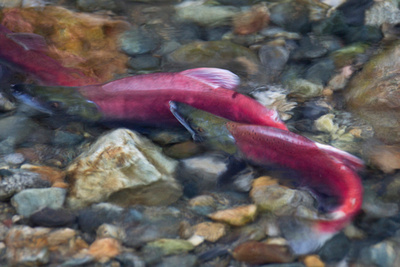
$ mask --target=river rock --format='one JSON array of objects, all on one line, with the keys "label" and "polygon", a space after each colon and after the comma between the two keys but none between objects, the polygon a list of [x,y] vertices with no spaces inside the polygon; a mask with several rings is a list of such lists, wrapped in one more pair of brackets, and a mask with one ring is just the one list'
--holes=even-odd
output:
[{"label": "river rock", "polygon": [[158,205],[167,205],[174,202],[181,196],[182,192],[180,187],[173,177],[178,162],[168,158],[161,154],[161,149],[145,138],[136,133],[126,129],[117,129],[102,136],[87,150],[82,153],[67,169],[67,175],[71,183],[71,187],[67,202],[69,206],[74,208],[83,207],[93,203],[104,201],[110,201],[123,206],[135,204]]},{"label": "river rock", "polygon": [[215,242],[222,237],[227,233],[227,227],[225,224],[219,223],[208,222],[204,222],[194,226],[194,231],[196,236],[197,235],[204,237],[204,239],[210,242]]},{"label": "river rock", "polygon": [[226,223],[233,226],[242,226],[254,220],[257,214],[257,206],[255,205],[247,205],[245,206],[241,206],[229,209],[216,211],[208,216],[213,220]]},{"label": "river rock", "polygon": [[381,1],[375,1],[372,7],[365,11],[365,25],[371,25],[380,27],[383,23],[394,24],[398,24],[400,21],[400,11],[398,7],[398,1],[388,0]]},{"label": "river rock", "polygon": [[262,46],[259,51],[259,57],[262,64],[265,68],[265,75],[267,75],[271,81],[275,81],[283,70],[289,58],[289,52],[284,46],[270,45],[267,44]]},{"label": "river rock", "polygon": [[5,200],[11,197],[15,194],[25,189],[32,188],[42,188],[51,186],[50,182],[43,180],[39,174],[23,170],[13,169],[9,169],[11,170],[4,171],[0,175],[1,179],[0,186],[0,200]]},{"label": "river rock", "polygon": [[217,155],[211,154],[202,154],[204,155],[197,156],[180,161],[178,172],[178,178],[184,186],[184,192],[187,196],[192,197],[204,191],[211,190],[216,188],[218,183],[218,179],[227,169],[227,163],[226,159]]},{"label": "river rock", "polygon": [[157,48],[158,44],[158,40],[155,35],[141,28],[135,28],[137,29],[132,29],[123,33],[119,40],[122,51],[131,56],[145,54]]},{"label": "river rock", "polygon": [[111,238],[100,238],[102,239],[98,239],[90,245],[88,252],[90,255],[94,257],[97,261],[101,262],[105,262],[121,253],[121,246],[119,242],[115,239]]},{"label": "river rock", "polygon": [[311,209],[313,205],[314,201],[311,195],[303,191],[296,190],[285,187],[277,184],[277,181],[268,177],[261,177],[253,181],[253,187],[251,191],[250,190],[250,195],[254,202],[256,204],[260,211],[271,211],[277,214],[282,215],[295,211],[301,206]]},{"label": "river rock", "polygon": [[243,243],[236,247],[233,252],[233,256],[236,260],[248,263],[258,265],[256,264],[277,263],[285,263],[292,262],[294,259],[287,247],[276,245],[271,245],[260,242],[252,241],[247,242]]},{"label": "river rock", "polygon": [[255,75],[258,71],[259,61],[256,54],[251,50],[246,47],[227,41],[211,41],[205,42],[201,41],[197,41],[181,46],[166,57],[166,63],[165,68],[170,65],[173,66],[184,66],[185,68],[192,67],[217,67],[226,68],[238,74],[245,72],[244,74]]},{"label": "river rock", "polygon": [[386,143],[391,144],[400,142],[400,111],[399,90],[398,83],[400,76],[398,73],[400,66],[400,43],[396,42],[369,60],[360,72],[353,76],[347,87],[345,94],[347,100],[348,108],[352,111],[356,113],[372,125],[375,131],[375,136]]},{"label": "river rock", "polygon": [[161,251],[164,256],[178,254],[190,251],[194,249],[194,247],[189,241],[177,239],[160,239],[155,241],[154,241],[147,244],[144,249],[146,250],[151,249],[161,249]]},{"label": "river rock", "polygon": [[228,6],[216,6],[200,5],[192,4],[194,5],[187,4],[189,5],[178,5],[176,8],[176,19],[183,21],[190,21],[202,26],[214,27],[230,25],[232,19],[239,11],[237,8]]},{"label": "river rock", "polygon": [[35,226],[52,227],[57,227],[71,225],[76,221],[77,216],[73,213],[70,211],[62,209],[54,209],[46,207],[32,214],[29,219],[30,223]]},{"label": "river rock", "polygon": [[253,6],[250,11],[240,13],[233,18],[234,33],[239,34],[249,34],[257,32],[266,27],[269,21],[269,11],[265,3],[261,3],[263,4]]},{"label": "river rock", "polygon": [[38,189],[34,188],[32,189],[26,189],[18,193],[12,197],[11,202],[16,209],[19,214],[25,217],[28,217],[35,212],[41,209],[46,207],[54,209],[58,209],[61,208],[64,202],[66,194],[66,189],[58,188],[50,188]]},{"label": "river rock", "polygon": [[71,258],[71,255],[75,255],[83,249],[89,248],[88,247],[87,243],[80,238],[75,230],[66,228],[55,230],[48,228],[39,227],[33,228],[26,226],[15,226],[10,229],[7,235],[5,242],[7,246],[7,252],[6,256],[9,264],[8,266],[37,266],[49,264],[50,256],[54,264],[59,263]]}]

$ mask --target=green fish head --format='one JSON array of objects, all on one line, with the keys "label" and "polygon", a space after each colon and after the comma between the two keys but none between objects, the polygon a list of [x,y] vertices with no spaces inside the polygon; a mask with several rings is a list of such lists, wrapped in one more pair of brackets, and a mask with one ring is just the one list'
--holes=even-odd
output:
[{"label": "green fish head", "polygon": [[49,114],[56,115],[65,115],[79,118],[80,119],[91,121],[97,121],[101,119],[102,115],[100,111],[95,103],[84,98],[79,92],[76,87],[50,86],[45,86],[26,84],[13,85],[12,91],[13,95],[19,100],[24,103],[32,106],[32,105],[39,109],[47,110]]},{"label": "green fish head", "polygon": [[230,154],[236,153],[237,149],[234,138],[225,125],[229,120],[223,118],[202,110],[197,109],[189,105],[180,102],[170,101],[169,103],[171,112],[184,127],[191,133],[193,140],[200,142],[205,142],[211,146],[212,148],[224,151]]}]

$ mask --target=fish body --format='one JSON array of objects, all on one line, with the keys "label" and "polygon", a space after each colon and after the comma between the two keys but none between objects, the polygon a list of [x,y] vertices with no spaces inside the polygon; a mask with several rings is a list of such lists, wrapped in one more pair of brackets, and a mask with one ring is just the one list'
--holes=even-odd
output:
[{"label": "fish body", "polygon": [[[255,100],[232,90],[239,84],[239,78],[230,71],[216,68],[197,68],[175,73],[155,73],[128,77],[112,81],[104,84],[75,87],[70,89],[57,87],[27,86],[28,90],[19,90],[21,94],[25,93],[42,102],[53,101],[55,97],[60,101],[64,98],[71,99],[73,91],[77,91],[82,95],[75,97],[89,100],[97,105],[105,120],[130,122],[144,125],[171,126],[176,126],[180,124],[171,113],[169,109],[169,101],[178,101],[234,121],[271,126],[287,130],[285,124],[280,120],[277,112],[265,107]],[[84,103],[81,101],[70,101],[70,103]],[[64,101],[65,107],[73,107]]]},{"label": "fish body", "polygon": [[268,165],[272,163],[280,166],[298,171],[304,178],[303,184],[317,194],[321,192],[336,198],[338,206],[315,222],[314,230],[321,233],[332,234],[343,228],[359,211],[361,207],[363,190],[360,178],[352,167],[347,166],[340,156],[336,157],[326,148],[322,149],[313,141],[307,138],[285,130],[266,126],[238,123],[219,118],[213,119],[205,112],[180,103],[170,102],[172,112],[177,118],[192,134],[196,140],[212,140],[214,144],[219,144],[218,148],[230,153],[237,151],[247,160],[260,165]]},{"label": "fish body", "polygon": [[227,122],[226,127],[232,135],[239,150],[247,159],[258,164],[272,163],[295,170],[301,173],[305,180],[305,185],[317,193],[321,190],[325,191],[336,198],[339,206],[326,215],[327,219],[319,221],[317,225],[319,231],[324,232],[335,232],[341,229],[359,212],[362,202],[362,195],[363,191],[361,181],[356,172],[338,159],[331,156],[318,148],[312,140],[290,132],[274,128],[255,125],[248,125],[231,122]]},{"label": "fish body", "polygon": [[57,61],[50,57],[46,54],[47,44],[42,36],[30,33],[14,33],[10,31],[5,27],[0,24],[0,61],[9,66],[32,76],[43,85],[52,85],[77,86],[91,84],[96,82],[94,79],[87,77],[78,70],[64,67]]}]

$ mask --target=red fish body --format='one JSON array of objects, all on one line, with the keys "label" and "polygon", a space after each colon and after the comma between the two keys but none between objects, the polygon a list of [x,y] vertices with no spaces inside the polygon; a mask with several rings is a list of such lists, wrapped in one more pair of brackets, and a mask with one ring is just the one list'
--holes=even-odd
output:
[{"label": "red fish body", "polygon": [[0,60],[5,63],[21,71],[31,75],[43,85],[79,86],[95,83],[93,79],[86,76],[78,70],[64,67],[58,62],[52,58],[46,55],[45,51],[47,47],[43,37],[35,34],[25,33],[13,33],[0,24]]},{"label": "red fish body", "polygon": [[98,85],[79,87],[79,92],[86,98],[96,103],[106,119],[121,120],[145,124],[174,125],[179,124],[169,110],[169,100],[182,102],[225,118],[235,121],[269,126],[287,130],[286,126],[279,118],[277,112],[266,108],[255,100],[251,98],[231,90],[238,85],[239,79],[236,75],[226,70],[211,68],[198,68],[176,73],[157,73],[127,77],[104,84]]},{"label": "red fish body", "polygon": [[333,233],[343,228],[361,209],[363,188],[359,176],[342,162],[322,150],[312,141],[299,135],[286,131],[274,128],[261,126],[240,124],[232,122],[225,124],[235,140],[236,145],[246,158],[258,164],[274,163],[300,172],[306,180],[306,186],[314,190],[327,189],[338,200],[339,204],[336,209],[327,214],[328,218],[325,220],[319,220],[316,227],[318,231],[329,233]]}]

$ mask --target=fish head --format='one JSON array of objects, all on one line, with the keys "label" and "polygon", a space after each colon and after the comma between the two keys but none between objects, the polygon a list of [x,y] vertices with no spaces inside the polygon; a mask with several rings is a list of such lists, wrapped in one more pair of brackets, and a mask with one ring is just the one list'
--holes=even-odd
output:
[{"label": "fish head", "polygon": [[171,111],[176,118],[191,134],[194,141],[201,142],[205,142],[215,149],[221,150],[230,154],[236,153],[237,149],[234,138],[225,125],[230,121],[228,120],[210,113],[193,107],[185,103],[170,101],[169,103]]},{"label": "fish head", "polygon": [[90,121],[97,121],[101,119],[102,115],[95,103],[84,98],[79,92],[76,87],[50,86],[44,86],[29,84],[18,84],[12,86],[12,93],[16,99],[25,104],[32,106],[37,109],[44,111],[50,115],[62,115]]}]

